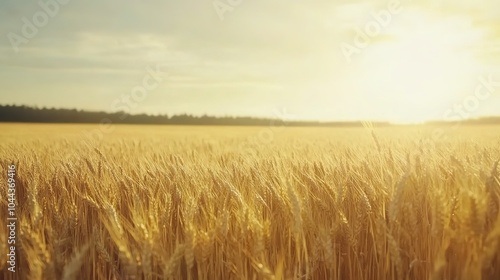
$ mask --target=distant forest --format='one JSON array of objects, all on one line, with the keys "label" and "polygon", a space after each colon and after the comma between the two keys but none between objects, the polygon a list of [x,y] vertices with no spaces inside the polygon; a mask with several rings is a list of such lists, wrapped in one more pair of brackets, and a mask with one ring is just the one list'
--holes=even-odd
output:
[{"label": "distant forest", "polygon": [[[241,117],[232,117],[196,116],[185,114],[169,116],[167,115],[127,114],[126,112],[116,112],[112,113],[87,111],[72,109],[43,108],[13,105],[0,105],[0,122],[18,122],[41,123],[99,123],[104,122],[118,124],[155,124],[178,125],[223,125],[246,126],[263,126],[272,125],[279,126],[283,125],[290,126],[333,126],[354,127],[363,125],[361,121],[345,122],[329,122],[290,120],[283,120],[267,118]],[[500,124],[500,117],[487,117],[489,118],[474,119],[461,121],[466,124]],[[377,127],[392,125],[387,122],[372,122],[372,125]],[[448,124],[450,122],[436,121],[429,124]]]}]

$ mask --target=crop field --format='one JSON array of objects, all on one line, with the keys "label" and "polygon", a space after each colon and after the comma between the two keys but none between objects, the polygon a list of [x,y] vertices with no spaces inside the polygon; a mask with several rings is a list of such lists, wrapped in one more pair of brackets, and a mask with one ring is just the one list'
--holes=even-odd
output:
[{"label": "crop field", "polygon": [[[137,126],[115,125],[112,131],[103,132],[92,125],[0,124],[0,171],[1,177],[0,221],[0,278],[8,279],[9,244],[7,187],[9,183],[9,166],[15,165],[16,225],[15,235],[16,275],[19,279],[345,279],[391,280],[412,279],[500,279],[500,166],[500,126],[447,127],[409,126],[378,128],[213,127],[191,126]],[[444,131],[440,137],[429,138],[435,131]]]}]

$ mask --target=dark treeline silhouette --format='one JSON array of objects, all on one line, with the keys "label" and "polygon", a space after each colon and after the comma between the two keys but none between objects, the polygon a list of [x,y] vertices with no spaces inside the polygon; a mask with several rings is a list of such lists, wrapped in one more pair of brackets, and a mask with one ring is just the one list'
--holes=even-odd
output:
[{"label": "dark treeline silhouette", "polygon": [[[361,122],[328,122],[285,120],[266,118],[242,117],[232,117],[196,116],[184,114],[171,116],[163,115],[155,115],[139,114],[133,115],[122,112],[109,113],[105,112],[96,112],[71,109],[42,108],[25,106],[9,105],[0,105],[0,122],[20,122],[43,123],[98,123],[102,122],[118,124],[160,124],[183,125],[205,125],[266,126],[271,125],[280,126],[284,125],[291,126],[362,126]],[[377,122],[372,125],[379,126],[384,126],[389,124],[382,122]]]},{"label": "dark treeline silhouette", "polygon": [[[155,115],[139,114],[133,115],[122,112],[109,113],[105,112],[96,112],[71,109],[42,108],[25,106],[11,105],[0,105],[0,122],[20,122],[43,123],[102,123],[100,122],[119,124],[159,124],[182,125],[225,125],[264,126],[271,125],[280,126],[284,125],[289,126],[333,126],[356,127],[362,126],[361,121],[345,122],[326,122],[312,121],[284,120],[265,118],[243,117],[232,117],[196,116],[184,114],[171,116],[165,115]],[[464,121],[464,123],[473,124],[500,124],[500,117],[492,117],[488,118]],[[389,122],[372,122],[372,126],[389,126]],[[446,124],[448,123],[438,121],[431,124]]]}]

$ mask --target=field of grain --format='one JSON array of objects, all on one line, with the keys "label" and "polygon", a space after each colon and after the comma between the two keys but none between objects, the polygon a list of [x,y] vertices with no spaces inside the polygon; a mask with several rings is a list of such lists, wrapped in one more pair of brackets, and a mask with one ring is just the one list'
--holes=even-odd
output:
[{"label": "field of grain", "polygon": [[498,164],[500,157],[500,127],[465,127],[445,130],[445,137],[424,141],[436,128],[429,127],[365,128],[308,128],[137,126],[116,126],[113,131],[87,141],[81,132],[96,130],[96,125],[56,125],[0,124],[0,158],[1,186],[0,221],[7,224],[7,167],[12,164],[17,166],[16,191],[18,203],[17,266],[15,275],[7,271],[7,231],[5,226],[0,227],[0,278],[9,279],[380,279],[500,279],[500,217],[499,212],[500,180]]}]

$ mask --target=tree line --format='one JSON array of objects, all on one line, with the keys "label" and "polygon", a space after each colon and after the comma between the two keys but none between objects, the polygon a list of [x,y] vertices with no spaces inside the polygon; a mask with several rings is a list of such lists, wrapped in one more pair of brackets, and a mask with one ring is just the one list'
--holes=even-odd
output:
[{"label": "tree line", "polygon": [[[73,109],[47,108],[43,108],[15,105],[0,105],[0,122],[19,122],[42,123],[100,123],[102,122],[120,124],[158,124],[181,125],[213,125],[256,126],[278,125],[295,126],[343,126],[350,127],[363,126],[362,122],[357,121],[349,122],[329,122],[290,120],[281,120],[269,118],[241,117],[226,116],[222,117],[202,115],[204,116],[198,116],[186,114],[174,115],[170,116],[166,115],[128,114],[125,112],[115,112],[111,113],[99,111],[88,111]],[[463,121],[472,124],[500,124],[500,117],[492,117],[481,119]],[[370,125],[377,126],[386,126],[391,125],[387,122],[374,122]],[[440,124],[445,122],[431,122],[434,124]]]}]

